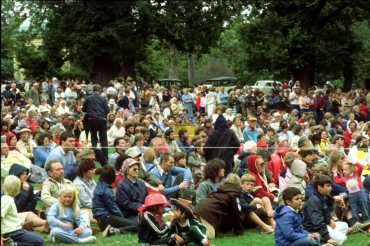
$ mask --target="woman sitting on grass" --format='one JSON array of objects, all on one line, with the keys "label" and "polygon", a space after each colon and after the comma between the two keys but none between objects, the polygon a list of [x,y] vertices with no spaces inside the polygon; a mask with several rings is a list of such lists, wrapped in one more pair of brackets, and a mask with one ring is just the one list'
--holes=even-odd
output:
[{"label": "woman sitting on grass", "polygon": [[34,193],[34,189],[32,184],[28,183],[27,180],[29,172],[29,169],[19,164],[13,164],[9,170],[9,174],[17,176],[21,182],[21,189],[19,194],[13,198],[18,212],[18,215],[22,223],[26,229],[32,229],[39,232],[44,232],[49,233],[49,227],[45,219],[42,219],[37,216],[36,206],[37,202],[37,198]]},{"label": "woman sitting on grass", "polygon": [[116,179],[116,173],[113,167],[107,165],[102,168],[98,183],[93,196],[93,201],[92,210],[94,217],[98,222],[99,228],[103,231],[102,235],[105,237],[117,234],[127,234],[133,232],[137,232],[137,227],[138,223],[130,221],[129,219],[125,219],[122,214],[115,201],[113,191],[111,185]]}]

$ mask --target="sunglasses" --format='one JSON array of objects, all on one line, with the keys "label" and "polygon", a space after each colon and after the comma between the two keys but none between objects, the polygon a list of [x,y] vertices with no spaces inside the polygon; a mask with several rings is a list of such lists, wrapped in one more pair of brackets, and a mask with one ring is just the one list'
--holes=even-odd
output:
[{"label": "sunglasses", "polygon": [[262,163],[256,165],[260,166],[265,166],[265,162]]}]

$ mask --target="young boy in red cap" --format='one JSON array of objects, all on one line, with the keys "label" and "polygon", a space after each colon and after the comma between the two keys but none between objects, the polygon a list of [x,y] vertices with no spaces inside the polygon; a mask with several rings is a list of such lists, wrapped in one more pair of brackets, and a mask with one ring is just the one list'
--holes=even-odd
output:
[{"label": "young boy in red cap", "polygon": [[158,193],[154,193],[156,194],[151,194],[146,197],[143,207],[138,208],[138,211],[143,211],[143,215],[139,223],[138,227],[138,231],[139,243],[144,243],[150,245],[157,245],[161,244],[170,245],[177,245],[175,237],[161,237],[168,233],[172,224],[174,220],[174,217],[170,217],[168,221],[163,225],[165,226],[160,226],[156,219],[156,215],[162,216],[164,212],[164,207],[170,206],[162,194]]}]

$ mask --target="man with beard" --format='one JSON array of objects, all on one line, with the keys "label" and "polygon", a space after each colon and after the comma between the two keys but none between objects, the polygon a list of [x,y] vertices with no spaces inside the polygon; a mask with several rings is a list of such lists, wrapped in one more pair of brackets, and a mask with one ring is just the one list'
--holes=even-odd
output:
[{"label": "man with beard", "polygon": [[231,172],[234,165],[234,161],[233,161],[235,153],[237,152],[240,145],[240,143],[234,132],[229,128],[225,118],[223,115],[219,115],[215,123],[214,131],[211,133],[209,135],[205,145],[204,146],[204,156],[206,159],[208,161],[214,158],[218,158],[226,162],[224,177],[226,177]]},{"label": "man with beard", "polygon": [[179,148],[182,152],[186,153],[187,151],[191,146],[189,142],[188,141],[189,133],[187,129],[185,128],[180,128],[178,132],[179,137],[176,141],[177,144]]},{"label": "man with beard", "polygon": [[133,123],[129,122],[130,123],[125,124],[125,136],[128,136],[129,137],[131,146],[135,145],[134,144],[135,131],[135,127]]},{"label": "man with beard", "polygon": [[181,151],[178,146],[175,140],[174,139],[174,131],[171,129],[167,129],[165,133],[166,143],[168,147],[168,152],[172,155],[177,152],[181,152]]}]

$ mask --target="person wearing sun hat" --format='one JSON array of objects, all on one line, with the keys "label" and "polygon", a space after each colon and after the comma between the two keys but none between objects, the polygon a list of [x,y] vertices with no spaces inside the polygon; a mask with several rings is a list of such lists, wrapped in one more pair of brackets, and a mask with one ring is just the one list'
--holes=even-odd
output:
[{"label": "person wearing sun hat", "polygon": [[171,198],[171,202],[174,206],[174,218],[176,219],[176,223],[171,227],[169,234],[175,238],[177,242],[187,245],[201,245],[208,246],[210,245],[207,238],[207,227],[197,221],[195,216],[192,210],[186,202],[182,202],[176,199]]},{"label": "person wearing sun hat", "polygon": [[134,222],[138,221],[138,214],[137,209],[144,205],[144,201],[148,193],[144,182],[138,179],[140,166],[140,161],[131,158],[127,158],[123,163],[121,167],[121,170],[125,178],[118,184],[117,189],[116,196],[116,200],[118,207],[119,207],[124,218],[126,218]]}]

